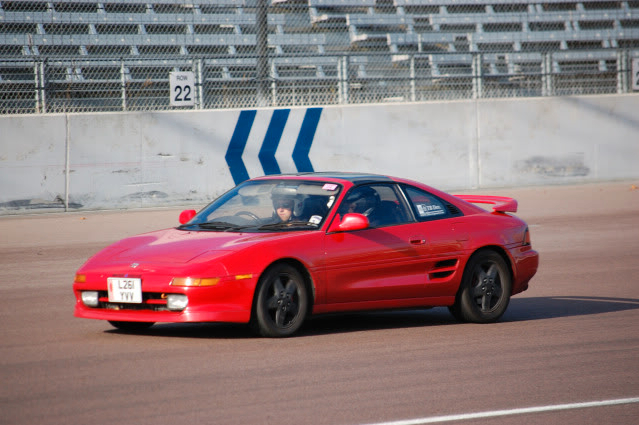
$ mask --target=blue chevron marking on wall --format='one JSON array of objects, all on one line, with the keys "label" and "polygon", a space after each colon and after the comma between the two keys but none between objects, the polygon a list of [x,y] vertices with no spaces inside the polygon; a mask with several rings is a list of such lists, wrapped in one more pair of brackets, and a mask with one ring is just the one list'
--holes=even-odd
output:
[{"label": "blue chevron marking on wall", "polygon": [[309,157],[310,150],[319,121],[322,112],[322,108],[308,108],[305,115],[298,137],[292,156],[298,172],[313,172],[314,170]]},{"label": "blue chevron marking on wall", "polygon": [[[258,111],[254,110],[241,111],[226,152],[225,158],[235,184],[238,184],[250,178],[249,173],[242,158]],[[277,109],[272,112],[271,118],[258,154],[258,158],[265,175],[278,174],[282,172],[275,156],[290,115],[291,109]],[[313,167],[309,157],[310,151],[323,108],[307,108],[292,153],[292,158],[298,172],[314,172]]]},{"label": "blue chevron marking on wall", "polygon": [[262,146],[258,155],[259,160],[266,175],[273,174],[279,174],[281,171],[276,159],[275,154],[283,133],[290,111],[290,109],[274,110]]},{"label": "blue chevron marking on wall", "polygon": [[247,110],[240,113],[237,123],[226,153],[225,159],[228,165],[235,184],[238,184],[250,178],[247,170],[242,159],[242,155],[248,139],[249,134],[256,116],[256,110]]}]

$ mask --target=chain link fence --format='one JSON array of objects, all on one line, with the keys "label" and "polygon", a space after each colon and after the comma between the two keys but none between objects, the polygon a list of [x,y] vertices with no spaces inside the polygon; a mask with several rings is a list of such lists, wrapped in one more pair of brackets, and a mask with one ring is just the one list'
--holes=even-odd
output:
[{"label": "chain link fence", "polygon": [[[319,105],[592,94],[625,93],[633,91],[632,65],[639,56],[639,1],[575,1],[529,2],[514,0],[186,0],[161,1],[117,0],[96,1],[71,0],[67,1],[0,1],[0,114],[241,108]],[[171,75],[188,75],[188,85],[177,83]]]}]

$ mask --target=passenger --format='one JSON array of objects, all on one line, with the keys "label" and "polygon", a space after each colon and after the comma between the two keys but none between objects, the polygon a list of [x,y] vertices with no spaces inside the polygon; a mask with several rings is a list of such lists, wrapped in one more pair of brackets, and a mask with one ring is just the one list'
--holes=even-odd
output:
[{"label": "passenger", "polygon": [[360,213],[368,218],[370,227],[380,227],[400,223],[405,221],[397,203],[389,200],[381,201],[379,194],[373,187],[364,186],[353,189],[352,193],[348,194],[343,203],[342,214],[351,213]]},{"label": "passenger", "polygon": [[343,203],[344,207],[342,213],[359,213],[368,216],[373,212],[380,202],[380,198],[377,191],[369,187],[365,186],[363,187],[355,188],[346,198]]}]

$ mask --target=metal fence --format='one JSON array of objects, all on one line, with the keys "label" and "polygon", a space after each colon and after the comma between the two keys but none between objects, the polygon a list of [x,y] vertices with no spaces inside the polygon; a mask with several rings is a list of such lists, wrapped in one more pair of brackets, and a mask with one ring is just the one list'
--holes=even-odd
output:
[{"label": "metal fence", "polygon": [[[631,65],[639,55],[639,1],[569,1],[538,3],[515,0],[281,0],[196,0],[170,1],[110,0],[98,2],[76,0],[72,1],[0,1],[0,114],[188,109],[250,108],[264,106],[320,105],[586,94],[626,93],[632,91]],[[177,75],[185,76],[185,84],[175,80]]]}]

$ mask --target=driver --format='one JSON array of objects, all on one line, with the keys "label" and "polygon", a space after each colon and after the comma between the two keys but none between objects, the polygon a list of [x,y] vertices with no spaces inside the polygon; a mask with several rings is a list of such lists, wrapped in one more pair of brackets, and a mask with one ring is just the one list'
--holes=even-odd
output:
[{"label": "driver", "polygon": [[295,198],[288,196],[273,196],[273,207],[276,215],[281,222],[286,222],[290,221],[293,217],[293,211],[295,204]]}]

